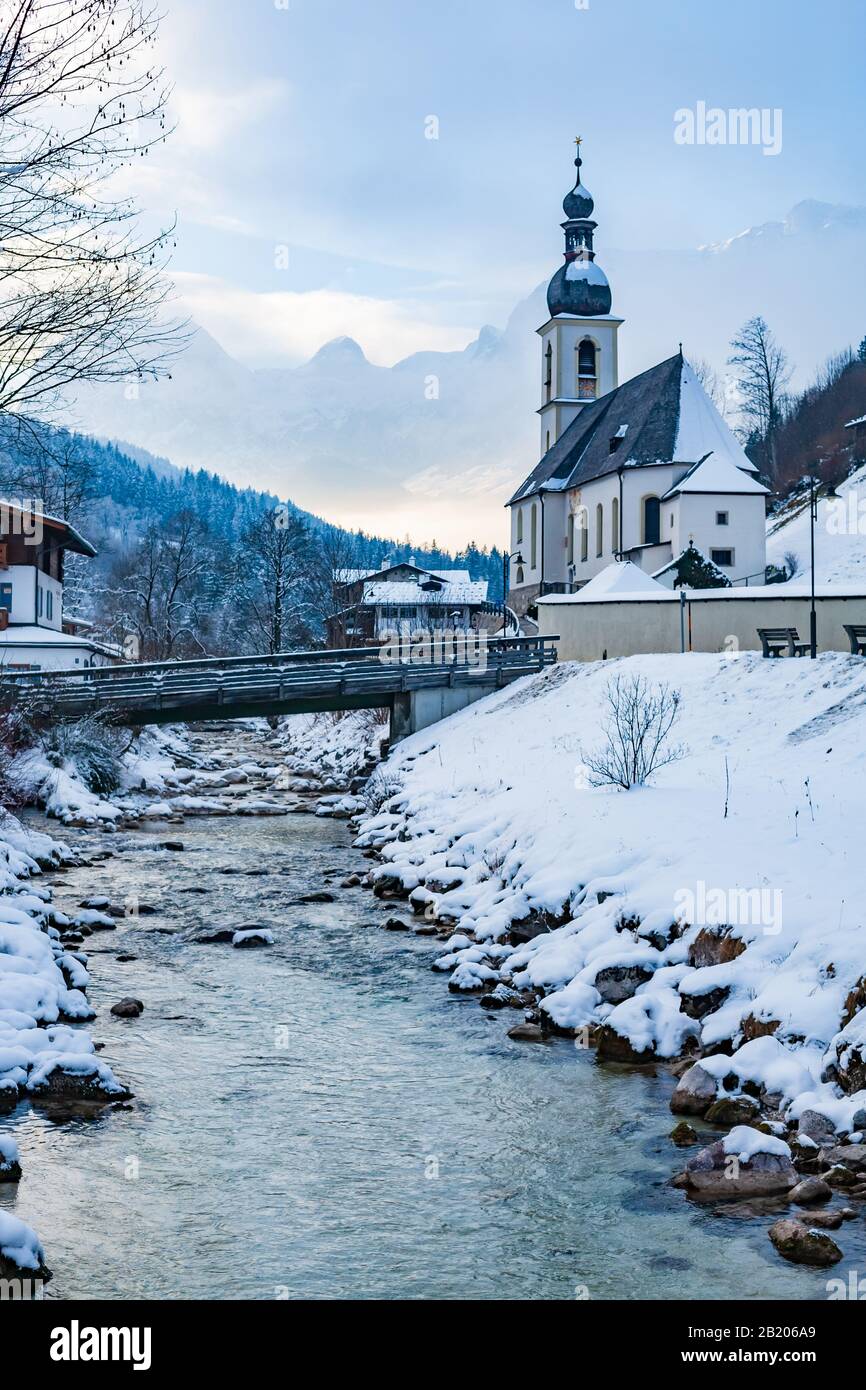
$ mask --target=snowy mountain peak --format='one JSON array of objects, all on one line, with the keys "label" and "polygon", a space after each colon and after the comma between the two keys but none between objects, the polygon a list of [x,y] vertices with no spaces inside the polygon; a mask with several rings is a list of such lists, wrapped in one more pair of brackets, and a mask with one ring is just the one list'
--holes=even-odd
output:
[{"label": "snowy mountain peak", "polygon": [[360,344],[349,336],[343,335],[331,339],[322,346],[305,365],[309,367],[314,365],[345,366],[355,362],[370,365]]}]

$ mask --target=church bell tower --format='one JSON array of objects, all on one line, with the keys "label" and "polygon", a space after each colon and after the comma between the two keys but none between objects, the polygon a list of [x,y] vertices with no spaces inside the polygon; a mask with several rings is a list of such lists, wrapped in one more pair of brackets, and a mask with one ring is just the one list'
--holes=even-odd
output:
[{"label": "church bell tower", "polygon": [[564,265],[555,273],[548,286],[547,301],[550,318],[537,330],[542,340],[541,420],[541,457],[545,454],[587,403],[615,389],[618,384],[617,334],[623,320],[611,314],[612,298],[608,279],[596,261],[593,243],[597,223],[592,218],[595,203],[581,181],[580,139],[576,140],[576,183],[562,202],[566,220],[561,224],[565,235]]}]

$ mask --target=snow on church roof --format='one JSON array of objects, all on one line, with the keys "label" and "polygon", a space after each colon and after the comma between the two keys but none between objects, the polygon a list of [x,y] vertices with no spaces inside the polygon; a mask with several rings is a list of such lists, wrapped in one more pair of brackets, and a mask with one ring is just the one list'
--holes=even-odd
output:
[{"label": "snow on church roof", "polygon": [[750,472],[736,466],[723,456],[711,454],[693,466],[664,496],[662,501],[682,493],[735,494],[767,494],[769,490]]},{"label": "snow on church roof", "polygon": [[[544,491],[564,491],[625,469],[671,463],[697,466],[710,455],[729,466],[725,491],[759,491],[748,483],[755,471],[738,442],[706,394],[689,364],[679,353],[584,406],[510,499],[510,504]],[[625,437],[627,443],[612,452],[611,440]],[[737,489],[732,486],[732,478],[742,483]]]},{"label": "snow on church roof", "polygon": [[679,416],[673,459],[685,462],[698,461],[711,452],[717,461],[723,460],[735,468],[755,473],[756,469],[745,453],[742,447],[708,396],[689,363],[684,359],[680,380]]}]

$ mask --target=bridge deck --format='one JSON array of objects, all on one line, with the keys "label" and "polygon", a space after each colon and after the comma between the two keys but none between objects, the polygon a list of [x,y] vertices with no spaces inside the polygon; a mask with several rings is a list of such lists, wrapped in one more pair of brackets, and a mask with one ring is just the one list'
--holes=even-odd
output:
[{"label": "bridge deck", "polygon": [[480,662],[396,662],[383,660],[379,648],[313,652],[291,652],[252,658],[207,658],[195,661],[125,665],[79,671],[0,673],[0,706],[24,705],[36,717],[76,718],[96,713],[117,724],[139,725],[315,711],[394,706],[395,698],[407,692],[464,686],[495,688],[544,668],[556,660],[555,638],[498,638],[480,649]]}]

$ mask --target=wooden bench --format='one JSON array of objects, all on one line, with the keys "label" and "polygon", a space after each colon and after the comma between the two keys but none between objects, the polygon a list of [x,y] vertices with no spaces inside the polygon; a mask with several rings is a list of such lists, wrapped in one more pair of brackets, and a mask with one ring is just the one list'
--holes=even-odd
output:
[{"label": "wooden bench", "polygon": [[849,638],[851,654],[856,655],[866,656],[866,624],[843,624],[843,627]]},{"label": "wooden bench", "polygon": [[783,656],[782,655],[802,657],[810,650],[810,643],[801,641],[796,628],[769,628],[757,629],[758,635],[761,641],[764,658]]}]

